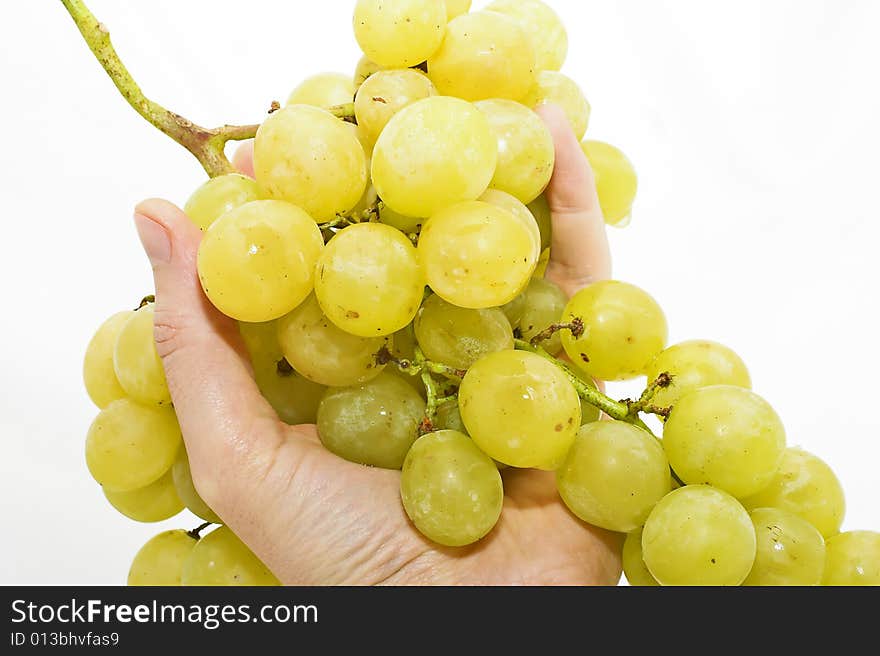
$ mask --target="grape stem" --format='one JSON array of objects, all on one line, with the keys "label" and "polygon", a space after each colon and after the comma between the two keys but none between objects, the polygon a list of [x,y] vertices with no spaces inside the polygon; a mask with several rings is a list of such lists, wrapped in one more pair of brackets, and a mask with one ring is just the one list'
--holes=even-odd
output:
[{"label": "grape stem", "polygon": [[209,526],[211,526],[213,522],[206,522],[187,532],[187,535],[195,540],[199,540],[201,537],[200,533]]},{"label": "grape stem", "polygon": [[669,387],[673,380],[673,376],[667,372],[663,372],[656,377],[648,386],[637,401],[627,399],[622,401],[628,405],[630,414],[637,414],[642,412],[659,416],[665,419],[671,414],[672,407],[661,407],[651,403],[657,391]]},{"label": "grape stem", "polygon": [[431,372],[426,366],[427,360],[420,347],[415,346],[415,354],[412,366],[419,369],[421,378],[426,390],[427,400],[425,416],[420,426],[420,434],[426,434],[434,431],[434,426],[437,410],[440,404],[441,394],[439,387]]},{"label": "grape stem", "polygon": [[534,336],[530,341],[532,346],[538,346],[543,342],[550,339],[553,335],[562,330],[569,330],[573,337],[578,338],[584,333],[585,327],[583,320],[575,316],[570,323],[556,323],[552,324]]}]

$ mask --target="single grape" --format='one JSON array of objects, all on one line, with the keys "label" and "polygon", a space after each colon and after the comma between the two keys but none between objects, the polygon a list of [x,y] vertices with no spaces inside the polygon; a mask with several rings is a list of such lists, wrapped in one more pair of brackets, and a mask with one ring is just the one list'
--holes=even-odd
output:
[{"label": "single grape", "polygon": [[169,530],[154,536],[137,552],[131,565],[127,580],[127,586],[180,586],[183,564],[197,544],[197,540],[185,531],[181,530]]},{"label": "single grape", "polygon": [[378,376],[386,365],[377,365],[376,356],[383,348],[390,348],[392,344],[390,337],[358,337],[340,329],[324,315],[314,295],[311,295],[305,302],[277,322],[278,339],[286,359],[293,368],[308,379],[321,385],[343,387],[364,383]]},{"label": "single grape", "polygon": [[647,568],[643,560],[642,547],[642,536],[643,530],[641,527],[628,533],[624,542],[622,554],[622,565],[627,581],[631,586],[652,587],[660,585]]},{"label": "single grape", "polygon": [[358,0],[354,12],[353,23],[355,36],[360,47],[369,59],[386,68],[405,68],[414,66],[428,59],[439,48],[444,37],[447,20],[445,3],[437,0]]},{"label": "single grape", "polygon": [[649,364],[664,348],[667,340],[667,323],[663,311],[652,297],[638,287],[623,282],[607,280],[594,283],[581,290],[571,298],[564,312],[562,321],[568,323],[579,317],[584,323],[584,332],[576,338],[568,329],[561,332],[562,345],[574,364],[595,378],[610,381],[631,379],[642,375]]},{"label": "single grape", "polygon": [[467,430],[461,417],[458,401],[454,399],[444,403],[438,407],[435,418],[434,427],[437,430],[452,430],[467,435]]},{"label": "single grape", "polygon": [[355,94],[355,87],[352,78],[347,74],[326,72],[309,77],[297,86],[289,96],[286,105],[293,105],[300,104],[326,108],[352,102]]},{"label": "single grape", "polygon": [[112,402],[125,397],[126,393],[120,384],[114,369],[114,353],[118,336],[124,326],[135,312],[129,311],[122,311],[108,318],[98,329],[88,344],[84,357],[83,368],[83,378],[87,393],[97,407],[104,408]]},{"label": "single grape", "polygon": [[536,54],[536,69],[558,71],[562,66],[566,58],[568,47],[568,39],[565,27],[558,15],[546,4],[538,0],[495,0],[485,10],[502,13],[516,20],[531,41]]},{"label": "single grape", "polygon": [[732,385],[745,388],[751,388],[751,380],[746,366],[736,353],[722,344],[705,340],[692,340],[673,345],[661,352],[646,369],[648,382],[656,380],[661,373],[672,374],[672,382],[668,387],[656,389],[651,403],[659,407],[673,407],[683,395],[694,390],[713,385]]},{"label": "single grape", "polygon": [[624,223],[628,224],[638,186],[637,176],[633,165],[623,152],[611,145],[600,141],[586,141],[582,143],[582,148],[593,170],[596,187],[605,223],[622,227]]},{"label": "single grape", "polygon": [[372,161],[372,179],[380,197],[391,209],[405,216],[428,217],[447,206],[477,198],[485,191],[493,177],[497,161],[497,144],[487,117],[469,102],[456,98],[435,96],[420,100],[402,109],[389,120],[376,143]]},{"label": "single grape", "polygon": [[707,484],[721,489],[739,498],[754,494],[770,484],[779,468],[785,448],[785,430],[777,414],[764,399],[747,389],[725,385],[716,385],[692,391],[678,400],[664,427],[663,445],[672,467],[682,481],[689,484]]},{"label": "single grape", "polygon": [[525,293],[521,293],[508,303],[500,307],[501,311],[503,312],[511,326],[512,330],[518,328],[523,316],[525,309]]},{"label": "single grape", "polygon": [[576,436],[581,421],[580,400],[571,383],[557,366],[537,355],[528,352],[508,350],[490,354],[477,362],[469,369],[460,387],[459,400],[461,415],[469,434],[483,451],[493,459],[513,467],[555,469],[564,459]]},{"label": "single grape", "polygon": [[288,106],[271,114],[262,124],[256,134],[254,150],[254,164],[257,181],[270,197],[297,205],[316,221],[327,221],[353,208],[362,196],[367,185],[366,157],[363,147],[350,127],[327,111],[313,106],[299,104]]},{"label": "single grape", "polygon": [[356,387],[328,389],[319,406],[317,426],[321,441],[329,451],[351,462],[389,469],[400,469],[411,446],[418,436],[419,426],[425,415],[426,403],[415,390],[399,377],[389,373],[384,373],[374,379]]},{"label": "single grape", "polygon": [[424,303],[414,323],[416,339],[428,359],[460,369],[467,369],[486,354],[514,348],[513,328],[500,308],[474,309],[460,308],[445,301],[437,295],[432,295]]},{"label": "single grape", "polygon": [[451,206],[432,216],[422,229],[418,246],[418,250],[428,283],[433,291],[447,301],[460,307],[475,309],[500,306],[510,301],[519,294],[528,282],[537,263],[533,238],[522,222],[506,210],[482,201],[472,201]]},{"label": "single grape", "polygon": [[412,69],[393,69],[375,72],[360,86],[355,99],[355,113],[358,123],[369,142],[375,143],[388,121],[400,110],[416,101],[436,95],[437,92],[429,78],[420,71]]},{"label": "single grape", "polygon": [[[523,339],[528,341],[553,324],[560,322],[568,301],[566,295],[559,286],[549,280],[542,278],[532,278],[524,293],[525,303],[524,311],[519,327]],[[541,342],[540,346],[552,355],[557,355],[562,349],[561,332],[556,332],[548,339]]]},{"label": "single grape", "polygon": [[544,278],[549,264],[550,256],[550,248],[543,250],[542,252],[535,270],[532,277],[535,278]]},{"label": "single grape", "polygon": [[448,23],[446,35],[441,46],[428,60],[429,76],[441,94],[473,101],[491,98],[499,98],[515,100],[522,98],[535,82],[535,54],[531,43],[518,23],[509,17],[493,12],[475,12],[461,15]]},{"label": "single grape", "polygon": [[179,450],[171,471],[172,481],[178,496],[184,505],[195,515],[206,521],[214,523],[222,523],[221,519],[208,505],[202,498],[196,489],[192,478],[190,465],[186,449],[182,446]]},{"label": "single grape", "polygon": [[552,214],[546,196],[542,194],[531,203],[530,202],[527,206],[538,224],[541,237],[541,246],[542,252],[551,247],[552,237]]},{"label": "single grape", "polygon": [[456,17],[469,11],[473,0],[445,0],[447,15],[447,19],[451,20]]},{"label": "single grape", "polygon": [[456,431],[446,430],[425,435],[415,442],[406,457],[401,476],[401,496],[405,510],[419,531],[435,542],[447,546],[463,546],[475,542],[491,531],[500,516],[504,495],[501,477],[494,463],[465,435]]},{"label": "single grape", "polygon": [[556,471],[557,488],[567,507],[582,520],[599,527],[618,532],[630,532],[643,525],[653,507],[671,490],[671,475],[666,457],[658,440],[641,428],[620,421],[597,421],[581,427],[563,463]]},{"label": "single grape", "polygon": [[391,209],[388,205],[383,205],[379,211],[379,218],[380,222],[393,227],[408,235],[419,232],[426,219],[417,217],[411,217],[400,214]]},{"label": "single grape", "polygon": [[839,481],[829,466],[823,461],[814,455],[798,448],[790,447],[784,451],[780,464],[771,482],[757,493],[744,499],[743,504],[750,509],[762,507],[774,507],[794,513],[814,525],[826,539],[838,533],[844,518],[845,510],[845,502],[843,490]]},{"label": "single grape", "polygon": [[826,543],[826,557],[822,585],[829,586],[880,586],[880,533],[871,531],[850,531],[831,536]]},{"label": "single grape", "polygon": [[130,398],[145,404],[167,405],[172,401],[162,363],[157,351],[154,336],[154,304],[147,304],[131,315],[118,333],[113,353],[114,372],[121,387]]},{"label": "single grape", "polygon": [[221,312],[240,321],[259,322],[275,319],[289,312],[303,301],[312,290],[315,282],[315,265],[324,245],[320,230],[308,214],[294,205],[282,201],[264,200],[250,202],[227,213],[212,225],[202,241],[198,253],[198,272],[205,294]]},{"label": "single grape", "polygon": [[525,204],[509,193],[499,190],[489,188],[477,199],[508,211],[524,225],[530,234],[532,239],[536,258],[540,258],[540,241],[541,239],[540,230],[534,217]]},{"label": "single grape", "polygon": [[181,583],[186,586],[277,586],[281,584],[268,569],[228,527],[221,526],[199,540],[183,563]]},{"label": "single grape", "polygon": [[672,491],[655,506],[645,524],[642,537],[643,560],[653,577],[663,585],[708,586],[739,586],[749,574],[756,556],[756,539],[754,527],[747,512],[737,500],[725,492],[706,486],[689,485]]},{"label": "single grape", "polygon": [[113,402],[100,412],[89,428],[86,441],[86,460],[90,472],[99,484],[115,491],[125,492],[142,488],[154,482],[166,473],[173,463],[182,438],[175,413],[170,407],[146,406],[127,399],[121,399]]},{"label": "single grape", "polygon": [[588,127],[591,111],[590,105],[579,86],[570,78],[563,74],[553,71],[542,71],[537,74],[535,82],[525,96],[519,100],[525,105],[534,108],[549,103],[557,105],[563,109],[578,139],[583,139]]},{"label": "single grape", "polygon": [[357,65],[354,73],[353,80],[355,90],[359,89],[366,79],[383,68],[365,56],[362,56]]},{"label": "single grape", "polygon": [[424,295],[425,280],[416,249],[399,230],[379,223],[361,223],[345,228],[332,238],[317,261],[315,294],[324,313],[336,326],[354,335],[368,337],[389,335],[403,328],[413,320]]},{"label": "single grape", "polygon": [[184,505],[176,492],[171,470],[154,482],[144,487],[122,492],[114,491],[107,488],[103,489],[104,495],[113,507],[124,515],[135,521],[149,523],[161,521],[173,517],[183,510]]},{"label": "single grape", "polygon": [[742,584],[749,586],[814,586],[821,582],[825,561],[825,543],[819,531],[805,520],[789,512],[773,508],[759,508],[751,511],[750,515],[756,532],[757,546],[756,558],[749,575]]},{"label": "single grape", "polygon": [[246,176],[236,173],[232,173],[215,177],[210,179],[195,190],[184,205],[184,212],[202,231],[206,231],[218,218],[227,212],[246,203],[262,198],[262,193],[256,181]]}]

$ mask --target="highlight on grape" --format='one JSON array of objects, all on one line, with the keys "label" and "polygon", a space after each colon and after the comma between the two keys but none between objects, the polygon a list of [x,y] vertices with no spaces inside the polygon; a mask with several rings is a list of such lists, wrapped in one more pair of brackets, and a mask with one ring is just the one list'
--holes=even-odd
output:
[{"label": "highlight on grape", "polygon": [[[317,423],[322,444],[338,457],[366,466],[400,471],[400,500],[415,529],[440,545],[454,548],[475,543],[491,533],[502,513],[506,467],[554,470],[560,498],[582,522],[625,534],[622,569],[631,585],[880,585],[880,532],[840,532],[845,506],[840,482],[821,458],[790,445],[782,420],[767,401],[754,392],[747,367],[731,348],[705,339],[668,345],[667,317],[651,295],[627,281],[597,281],[569,297],[543,274],[553,237],[545,191],[555,164],[552,137],[533,109],[550,102],[562,107],[594,171],[602,211],[608,225],[628,225],[638,185],[634,166],[619,148],[587,136],[591,105],[574,79],[561,72],[569,42],[559,16],[542,0],[497,0],[474,12],[470,0],[356,0],[351,25],[364,55],[350,73],[320,73],[305,80],[258,125],[204,129],[154,104],[138,111],[195,155],[210,177],[185,203],[185,212],[204,233],[196,264],[204,293],[218,310],[238,321],[260,391],[285,423]],[[153,336],[153,297],[146,297],[136,309],[123,309],[100,325],[86,350],[83,373],[88,395],[100,410],[85,438],[87,467],[113,507],[135,522],[162,522],[186,508],[206,522],[196,529],[166,531],[149,540],[134,557],[128,577],[129,585],[278,585],[278,580],[201,498],[190,474],[189,461]],[[122,91],[141,98],[99,23],[80,0],[62,0],[90,46]],[[222,152],[227,141],[254,138],[254,180],[234,170]],[[596,383],[644,377],[649,382],[638,400],[614,400]],[[663,435],[652,434],[644,416],[659,417]]]}]

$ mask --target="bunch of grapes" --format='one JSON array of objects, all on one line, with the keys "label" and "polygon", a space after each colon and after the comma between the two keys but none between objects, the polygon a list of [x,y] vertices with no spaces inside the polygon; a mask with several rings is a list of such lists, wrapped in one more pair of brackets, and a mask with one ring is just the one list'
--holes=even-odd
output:
[{"label": "bunch of grapes", "polygon": [[[624,281],[596,281],[569,298],[543,275],[551,240],[550,212],[544,194],[554,168],[554,143],[534,108],[550,102],[561,106],[579,140],[587,131],[591,107],[575,82],[560,71],[567,52],[566,30],[555,13],[539,0],[498,0],[472,13],[469,0],[357,0],[353,28],[364,55],[354,75],[320,74],[305,81],[259,126],[254,145],[254,178],[235,173],[216,176],[195,191],[184,209],[203,232],[197,269],[205,294],[218,310],[239,322],[260,390],[284,422],[317,424],[323,446],[340,457],[362,465],[400,470],[401,501],[415,528],[439,545],[471,545],[491,532],[502,512],[504,467],[554,470],[560,497],[575,515],[591,525],[626,534],[622,559],[628,582],[637,585],[794,585],[880,583],[880,533],[865,531],[839,533],[845,506],[841,486],[830,468],[815,455],[787,446],[782,422],[769,404],[752,391],[747,367],[731,349],[711,341],[690,341],[667,347],[667,318],[650,294]],[[153,336],[153,305],[148,297],[138,310],[117,313],[102,325],[87,349],[84,377],[89,394],[101,411],[87,434],[87,467],[114,508],[136,521],[155,523],[186,509],[220,528],[208,533],[173,531],[157,535],[135,556],[129,584],[275,584],[275,578],[204,502],[196,490]],[[602,142],[584,141],[607,224],[626,225],[637,188],[635,170],[621,150]],[[640,400],[614,401],[599,391],[596,383],[642,377],[650,382]],[[646,413],[662,418],[662,439],[654,435],[640,417]]]}]

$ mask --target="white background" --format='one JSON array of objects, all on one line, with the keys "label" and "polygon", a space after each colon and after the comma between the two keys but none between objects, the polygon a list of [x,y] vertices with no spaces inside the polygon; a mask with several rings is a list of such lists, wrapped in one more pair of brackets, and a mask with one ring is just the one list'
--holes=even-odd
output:
[{"label": "white background", "polygon": [[[876,85],[880,4],[873,0],[614,0],[550,0],[568,25],[571,47],[565,71],[581,83],[594,107],[590,135],[622,146],[637,165],[642,183],[631,228],[611,231],[616,276],[648,289],[668,312],[672,340],[714,338],[736,349],[751,367],[755,389],[773,404],[786,423],[790,442],[816,452],[838,472],[849,500],[845,528],[879,528],[880,421],[875,411],[880,363],[878,301],[880,222],[876,193],[880,169],[880,88]],[[9,6],[0,24],[1,122],[6,148],[0,160],[0,438],[0,583],[124,583],[130,559],[142,543],[161,529],[196,524],[186,515],[159,525],[136,525],[109,507],[84,466],[83,438],[94,413],[79,378],[83,349],[97,326],[110,314],[133,305],[152,288],[150,273],[131,222],[132,207],[142,198],[158,195],[182,203],[204,177],[194,159],[130,111],[101,70],[57,0]],[[148,95],[203,125],[259,121],[273,99],[283,100],[301,78],[324,70],[352,71],[359,55],[350,27],[351,0],[312,2],[241,0],[91,0],[92,11],[110,27],[118,50]],[[612,386],[620,394],[638,393],[632,386]]]}]

